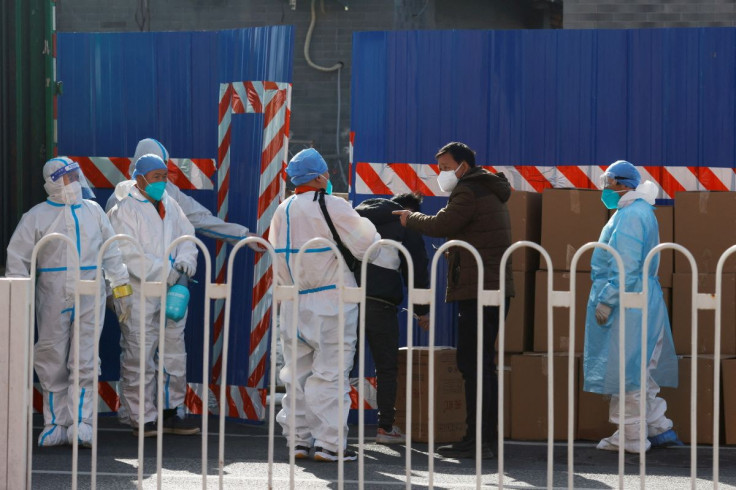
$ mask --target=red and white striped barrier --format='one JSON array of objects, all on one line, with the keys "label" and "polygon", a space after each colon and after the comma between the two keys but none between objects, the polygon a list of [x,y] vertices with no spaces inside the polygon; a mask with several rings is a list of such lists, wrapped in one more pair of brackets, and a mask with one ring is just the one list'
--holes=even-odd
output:
[{"label": "red and white striped barrier", "polygon": [[[385,163],[373,163],[359,162],[354,164],[356,168],[356,177],[355,188],[357,194],[367,194],[390,195],[400,193],[419,191],[426,196],[448,196],[438,188],[436,180],[439,170],[437,164]],[[584,166],[484,166],[492,172],[504,172],[514,189],[524,191],[541,192],[546,188],[562,188],[566,187],[587,188],[597,188],[598,181],[606,166],[588,165]],[[659,199],[674,199],[675,193],[681,191],[709,190],[714,191],[736,191],[736,168],[708,167],[638,166],[644,180],[650,180],[658,184],[660,188]]]},{"label": "red and white striped barrier", "polygon": [[[167,163],[169,174],[168,179],[182,190],[214,190],[213,177],[216,172],[215,160],[211,159],[172,158]],[[114,188],[116,184],[130,178],[129,169],[132,159],[125,157],[91,157],[71,156],[70,158],[78,163],[91,186],[95,188]]]},{"label": "red and white striped barrier", "polygon": [[[229,385],[226,391],[228,417],[252,420],[263,420],[267,414],[265,410],[267,390],[261,390],[247,389],[249,387]],[[98,413],[114,413],[119,409],[120,403],[117,381],[99,381],[98,386]],[[204,385],[197,383],[188,383],[184,404],[188,413],[197,414],[202,414],[203,410],[202,401]],[[365,409],[377,409],[376,394],[376,377],[366,378],[365,389]],[[218,405],[220,389],[219,385],[210,383],[208,399],[215,400],[215,404],[210,404],[209,413],[213,415],[220,414]],[[358,392],[359,378],[350,378],[350,387],[351,409],[358,409]],[[33,405],[35,413],[42,413],[43,407],[43,400],[39,384],[34,384]]]},{"label": "red and white striped barrier", "polygon": [[[279,82],[249,82],[224,83],[220,85],[218,124],[218,217],[226,221],[228,212],[231,123],[233,114],[264,113],[259,189],[257,226],[256,233],[267,238],[269,225],[274,212],[284,194],[285,187],[284,172],[287,157],[291,98],[291,84]],[[256,413],[259,420],[265,412],[264,405],[265,398],[264,381],[271,301],[268,293],[272,282],[269,257],[264,254],[256,257],[254,270],[248,380],[241,397],[247,418]],[[224,324],[224,301],[216,301],[213,335],[213,352],[212,383],[219,383],[222,366],[222,332]],[[225,255],[222,242],[218,242],[216,253],[216,272],[217,282],[225,282]]]}]

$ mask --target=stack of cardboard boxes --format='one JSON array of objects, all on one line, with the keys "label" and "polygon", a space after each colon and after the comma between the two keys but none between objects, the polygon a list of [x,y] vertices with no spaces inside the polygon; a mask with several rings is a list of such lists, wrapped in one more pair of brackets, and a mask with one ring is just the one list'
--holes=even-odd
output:
[{"label": "stack of cardboard boxes", "polygon": [[[697,332],[696,345],[692,346],[692,287],[693,273],[689,260],[682,253],[676,253],[672,286],[672,328],[676,351],[679,356],[679,384],[676,389],[662,388],[662,396],[668,401],[668,415],[673,421],[680,437],[685,443],[713,444],[714,390],[722,388],[714,385],[715,323],[714,310],[699,311],[697,315]],[[674,241],[692,252],[698,271],[696,281],[697,293],[711,294],[715,292],[717,264],[724,251],[736,243],[736,192],[676,192],[674,207]],[[721,367],[723,371],[723,416],[719,421],[721,437],[725,424],[730,430],[725,443],[736,443],[736,360],[732,359],[736,354],[736,259],[729,259],[724,263],[722,279],[721,326]],[[695,358],[697,362],[697,437],[692,436],[690,426],[690,395],[691,369]]]},{"label": "stack of cardboard boxes", "polygon": [[[449,347],[436,347],[434,353],[434,405],[429,407],[429,349],[425,347],[413,347],[411,351],[412,380],[411,421],[411,439],[415,442],[428,442],[429,430],[429,414],[431,409],[434,416],[434,442],[442,443],[459,441],[465,435],[466,423],[465,418],[466,414],[465,405],[464,384],[456,362],[456,349]],[[407,381],[407,357],[410,351],[405,347],[399,350],[398,379],[395,424],[407,434],[407,401],[406,397]]]},{"label": "stack of cardboard boxes", "polygon": [[[571,343],[569,308],[552,308],[551,330],[548,329],[548,282],[551,276],[554,291],[569,290],[572,277],[576,284],[574,338],[574,353],[581,353],[583,348],[586,304],[590,288],[590,252],[584,253],[577,263],[574,277],[570,271],[574,255],[581,246],[590,241],[596,241],[608,217],[607,211],[600,201],[600,192],[593,190],[571,189],[547,189],[542,193],[541,232],[541,244],[550,256],[550,265],[544,258],[540,258],[540,269],[536,273],[533,342],[533,353],[513,356],[511,360],[512,439],[529,440],[543,440],[547,438],[547,416],[548,346],[550,331],[553,356],[554,414],[556,422],[553,432],[555,439],[567,439],[569,350]],[[573,403],[575,411],[579,414],[578,405],[580,384],[578,378],[579,360],[577,354],[572,360]],[[587,409],[586,416],[592,412]]]},{"label": "stack of cardboard boxes", "polygon": [[[555,425],[553,432],[555,440],[567,439],[569,348],[573,342],[572,376],[575,417],[573,431],[576,439],[598,440],[611,434],[615,428],[608,420],[609,397],[583,392],[582,358],[587,303],[591,285],[590,262],[592,250],[582,254],[572,276],[571,267],[574,254],[585,243],[597,241],[602,228],[612,214],[601,203],[599,191],[578,189],[546,189],[542,194],[516,191],[508,203],[514,242],[524,240],[540,243],[550,256],[551,265],[531,248],[518,249],[512,256],[516,294],[508,313],[505,330],[505,437],[517,440],[545,440],[547,436],[548,331],[551,333]],[[698,344],[693,352],[691,345],[691,275],[689,262],[682,254],[666,251],[660,255],[659,277],[670,316],[677,354],[681,356],[678,389],[662,388],[662,395],[668,402],[668,411],[683,442],[713,443],[713,405],[714,383],[714,314],[712,310],[698,312]],[[717,260],[727,248],[736,243],[736,192],[683,192],[676,195],[675,206],[658,206],[655,210],[659,225],[660,242],[677,242],[692,252],[698,265],[697,293],[714,293]],[[721,342],[723,393],[723,442],[736,445],[736,257],[725,262],[723,279],[722,326]],[[464,433],[465,402],[461,375],[457,370],[454,348],[437,348],[435,370],[435,442],[457,441]],[[427,441],[428,385],[428,350],[415,347],[413,357],[413,440],[419,442]],[[572,278],[576,282],[574,342],[571,338],[569,308],[552,308],[551,331],[548,327],[547,287],[550,276],[554,291],[569,291]],[[697,356],[698,406],[697,438],[690,433],[690,384],[693,353]],[[399,363],[399,391],[397,399],[397,425],[404,428],[406,415],[405,404],[406,352],[403,348]]]}]

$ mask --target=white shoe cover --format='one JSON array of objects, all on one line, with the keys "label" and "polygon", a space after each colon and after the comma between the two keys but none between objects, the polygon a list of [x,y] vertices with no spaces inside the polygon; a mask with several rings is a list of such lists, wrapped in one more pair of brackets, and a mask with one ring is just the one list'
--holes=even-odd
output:
[{"label": "white shoe cover", "polygon": [[64,445],[68,444],[67,435],[67,431],[66,427],[57,425],[46,425],[38,438],[38,447],[46,447]]},{"label": "white shoe cover", "polygon": [[[78,430],[78,445],[81,447],[92,448],[92,429],[91,425],[84,423],[79,423]],[[70,425],[67,429],[67,436],[68,444],[73,445],[73,439],[74,427]]]},{"label": "white shoe cover", "polygon": [[[618,434],[616,433],[613,435],[603,439],[597,444],[597,450],[618,451],[619,447]],[[624,447],[625,452],[629,453],[640,454],[640,447],[639,440],[634,441],[626,441]],[[651,446],[650,440],[645,440],[645,452],[649,450]]]}]

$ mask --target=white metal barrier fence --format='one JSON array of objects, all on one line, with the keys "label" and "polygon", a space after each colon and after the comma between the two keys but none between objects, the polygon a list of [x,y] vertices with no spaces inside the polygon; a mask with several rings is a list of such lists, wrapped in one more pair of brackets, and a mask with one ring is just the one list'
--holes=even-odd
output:
[{"label": "white metal barrier fence", "polygon": [[[8,397],[8,405],[0,404],[0,424],[10,420],[25,422],[27,431],[22,452],[6,444],[7,488],[32,487],[33,340],[35,318],[33,314],[37,253],[50,240],[65,240],[73,247],[71,239],[59,234],[51,234],[40,240],[33,251],[31,279],[0,281],[0,310],[9,311],[8,321],[3,320],[2,338],[9,339],[7,352],[0,358],[0,368],[6,363],[10,374],[18,372],[18,352],[26,352],[26,361],[21,364],[26,386],[22,397]],[[498,449],[497,486],[504,488],[504,422],[505,266],[514,251],[529,246],[541,254],[549,270],[553,270],[550,255],[534,242],[516,242],[506,251],[500,265],[499,290],[483,290],[483,281],[478,281],[478,324],[476,432],[475,487],[484,485],[481,463],[483,306],[499,307],[498,362]],[[547,278],[547,336],[548,354],[552,354],[552,307],[570,308],[569,329],[567,477],[569,488],[573,488],[574,462],[574,381],[572,376],[575,342],[575,274],[581,256],[598,246],[615,257],[619,272],[619,284],[625,284],[623,262],[618,253],[608,245],[592,242],[580,248],[572,258],[570,290],[554,291],[551,273]],[[266,247],[272,264],[276,264],[276,253],[265,240],[253,237],[243,240],[235,246],[229,258],[226,284],[211,283],[211,259],[202,242],[193,236],[177,238],[166,250],[166,255],[183,240],[191,240],[199,247],[205,259],[205,272],[203,374],[209,371],[210,300],[226,300],[223,345],[223,381],[226,377],[234,260],[239,250],[251,242]],[[407,250],[397,242],[382,239],[367,250],[366,257],[382,247],[395,247],[406,259],[409,271],[407,324],[411,325],[414,304],[430,304],[429,344],[429,407],[434,403],[434,350],[437,272],[439,260],[450,247],[463,247],[476,259],[478,277],[483,277],[483,264],[477,251],[464,241],[449,241],[437,250],[432,260],[430,289],[415,289],[413,282],[413,264]],[[726,250],[718,262],[715,294],[697,292],[697,267],[691,253],[678,244],[664,242],[648,253],[644,265],[645,272],[657,253],[670,248],[685,255],[692,268],[692,346],[697,342],[697,314],[699,310],[715,310],[715,341],[714,384],[719,387],[722,283],[723,264],[736,250],[736,245]],[[643,292],[620,292],[620,307],[642,309],[642,344],[640,415],[640,451],[639,472],[641,489],[646,486],[645,418],[647,306],[648,276],[643,276]],[[158,401],[157,488],[162,487],[163,355],[165,348],[166,277],[158,281],[142,281],[138,297],[160,297],[162,302],[159,329]],[[434,487],[434,412],[430,410],[428,416],[428,476],[425,482],[413,479],[411,455],[412,355],[410,348],[407,357],[406,399],[407,403],[405,483],[409,489],[414,483]],[[78,310],[80,296],[93,294],[96,298],[95,336],[100,335],[99,294],[102,256],[114,240],[134,241],[142,260],[143,250],[130,236],[116,235],[105,242],[98,255],[95,280],[81,280],[78,265],[74,305]],[[337,288],[340,303],[360,304],[359,331],[359,377],[365,378],[365,284],[347,288],[340,273]],[[547,488],[553,488],[554,425],[555,417],[552,394],[554,390],[552,355],[547,355],[548,383]],[[292,342],[296,343],[298,288],[278,283],[278,275],[274,273],[272,291],[272,319],[275,323],[278,304],[289,300],[293,309]],[[713,460],[712,485],[719,487],[719,389],[714,389]],[[359,389],[358,487],[364,487],[364,391]],[[268,473],[264,482],[272,489],[275,439],[275,408],[272,402],[269,407]],[[623,433],[624,410],[624,356],[625,322],[619,314],[620,341],[619,380],[621,423],[619,429]],[[224,486],[225,437],[225,410],[219,410],[218,487]],[[697,441],[697,362],[691,364],[691,432],[693,441]],[[97,387],[94,383],[93,441],[91,459],[91,488],[96,488],[97,448]],[[345,264],[336,246],[323,238],[315,238],[306,243],[297,254],[294,278],[298,278],[304,251],[316,244],[327,245],[337,257],[344,271]],[[207,488],[207,452],[208,416],[202,416],[201,488]],[[72,489],[78,486],[78,420],[75,416],[73,428]],[[695,489],[697,474],[697,443],[690,446],[690,486]],[[138,488],[143,486],[143,431],[138,432]],[[289,486],[296,486],[293,434],[289,441]],[[618,458],[618,486],[624,488],[624,446],[620,444]],[[141,331],[141,377],[145,376],[144,358],[145,334],[143,311],[139,320]],[[274,400],[276,381],[275,356],[271,357],[270,398]],[[337,466],[337,482],[341,489],[344,482],[344,464],[340,456]],[[73,327],[77,341],[72,349],[79,350],[79,315],[75,316]],[[19,309],[15,300],[25,290],[31,299]],[[75,388],[79,392],[79,359],[78,355],[74,372]],[[27,335],[17,336],[17,323],[29,325]],[[225,382],[220,387],[220,406],[226,406]],[[12,376],[8,384],[0,384],[5,393],[13,393]],[[407,330],[407,347],[413,347],[412,328]],[[277,336],[272,334],[270,351],[275,352]],[[341,367],[348,362],[341,350],[338,362]],[[208,406],[208,391],[204,389],[203,408]],[[141,378],[139,395],[144,400],[144,382]],[[10,425],[6,425],[6,441],[11,441]],[[338,340],[342,346],[344,332],[340,328]],[[363,261],[362,278],[366,277],[367,264]],[[344,326],[344,315],[341,307],[339,322]],[[344,384],[344,372],[341,368],[340,387]],[[344,402],[341,396],[339,410],[343,412]],[[17,475],[20,468],[26,469],[25,475]],[[340,424],[339,439],[345,437]],[[99,356],[96,342],[94,356]],[[291,413],[293,428],[294,406]]]}]

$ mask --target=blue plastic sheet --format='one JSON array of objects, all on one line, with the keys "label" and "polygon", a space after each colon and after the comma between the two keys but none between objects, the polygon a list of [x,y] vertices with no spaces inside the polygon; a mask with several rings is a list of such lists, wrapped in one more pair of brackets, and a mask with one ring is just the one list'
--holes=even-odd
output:
[{"label": "blue plastic sheet", "polygon": [[[221,83],[249,81],[292,82],[293,29],[290,25],[211,32],[114,33],[58,33],[58,78],[65,88],[58,107],[58,150],[60,155],[132,157],[138,140],[148,137],[156,138],[166,146],[173,158],[218,158],[218,102]],[[258,114],[233,115],[232,124],[229,220],[256,229],[263,116]],[[234,305],[231,319],[228,384],[247,385],[250,339],[253,253],[240,251],[234,273]],[[200,256],[197,277],[201,284],[192,286],[192,297],[186,331],[188,381],[202,383],[203,303],[204,261]],[[101,349],[103,380],[118,380],[118,330],[113,319],[104,328]],[[187,191],[197,200],[216,214],[216,191]],[[100,189],[97,194],[103,207],[110,191]],[[214,264],[214,240],[204,239],[208,246]]]},{"label": "blue plastic sheet", "polygon": [[[353,42],[351,130],[355,133],[353,162],[391,163],[395,162],[434,163],[434,153],[448,141],[463,141],[476,151],[478,164],[505,166],[605,165],[622,158],[640,165],[655,166],[734,167],[736,147],[736,102],[733,88],[736,84],[736,28],[700,28],[690,29],[483,31],[416,31],[355,33]],[[439,291],[437,344],[454,343],[453,316],[443,302]],[[431,197],[425,200],[425,212],[433,213],[445,205],[446,198]],[[357,194],[353,188],[351,196],[355,204],[373,196]],[[428,251],[440,242],[428,240]]]}]

